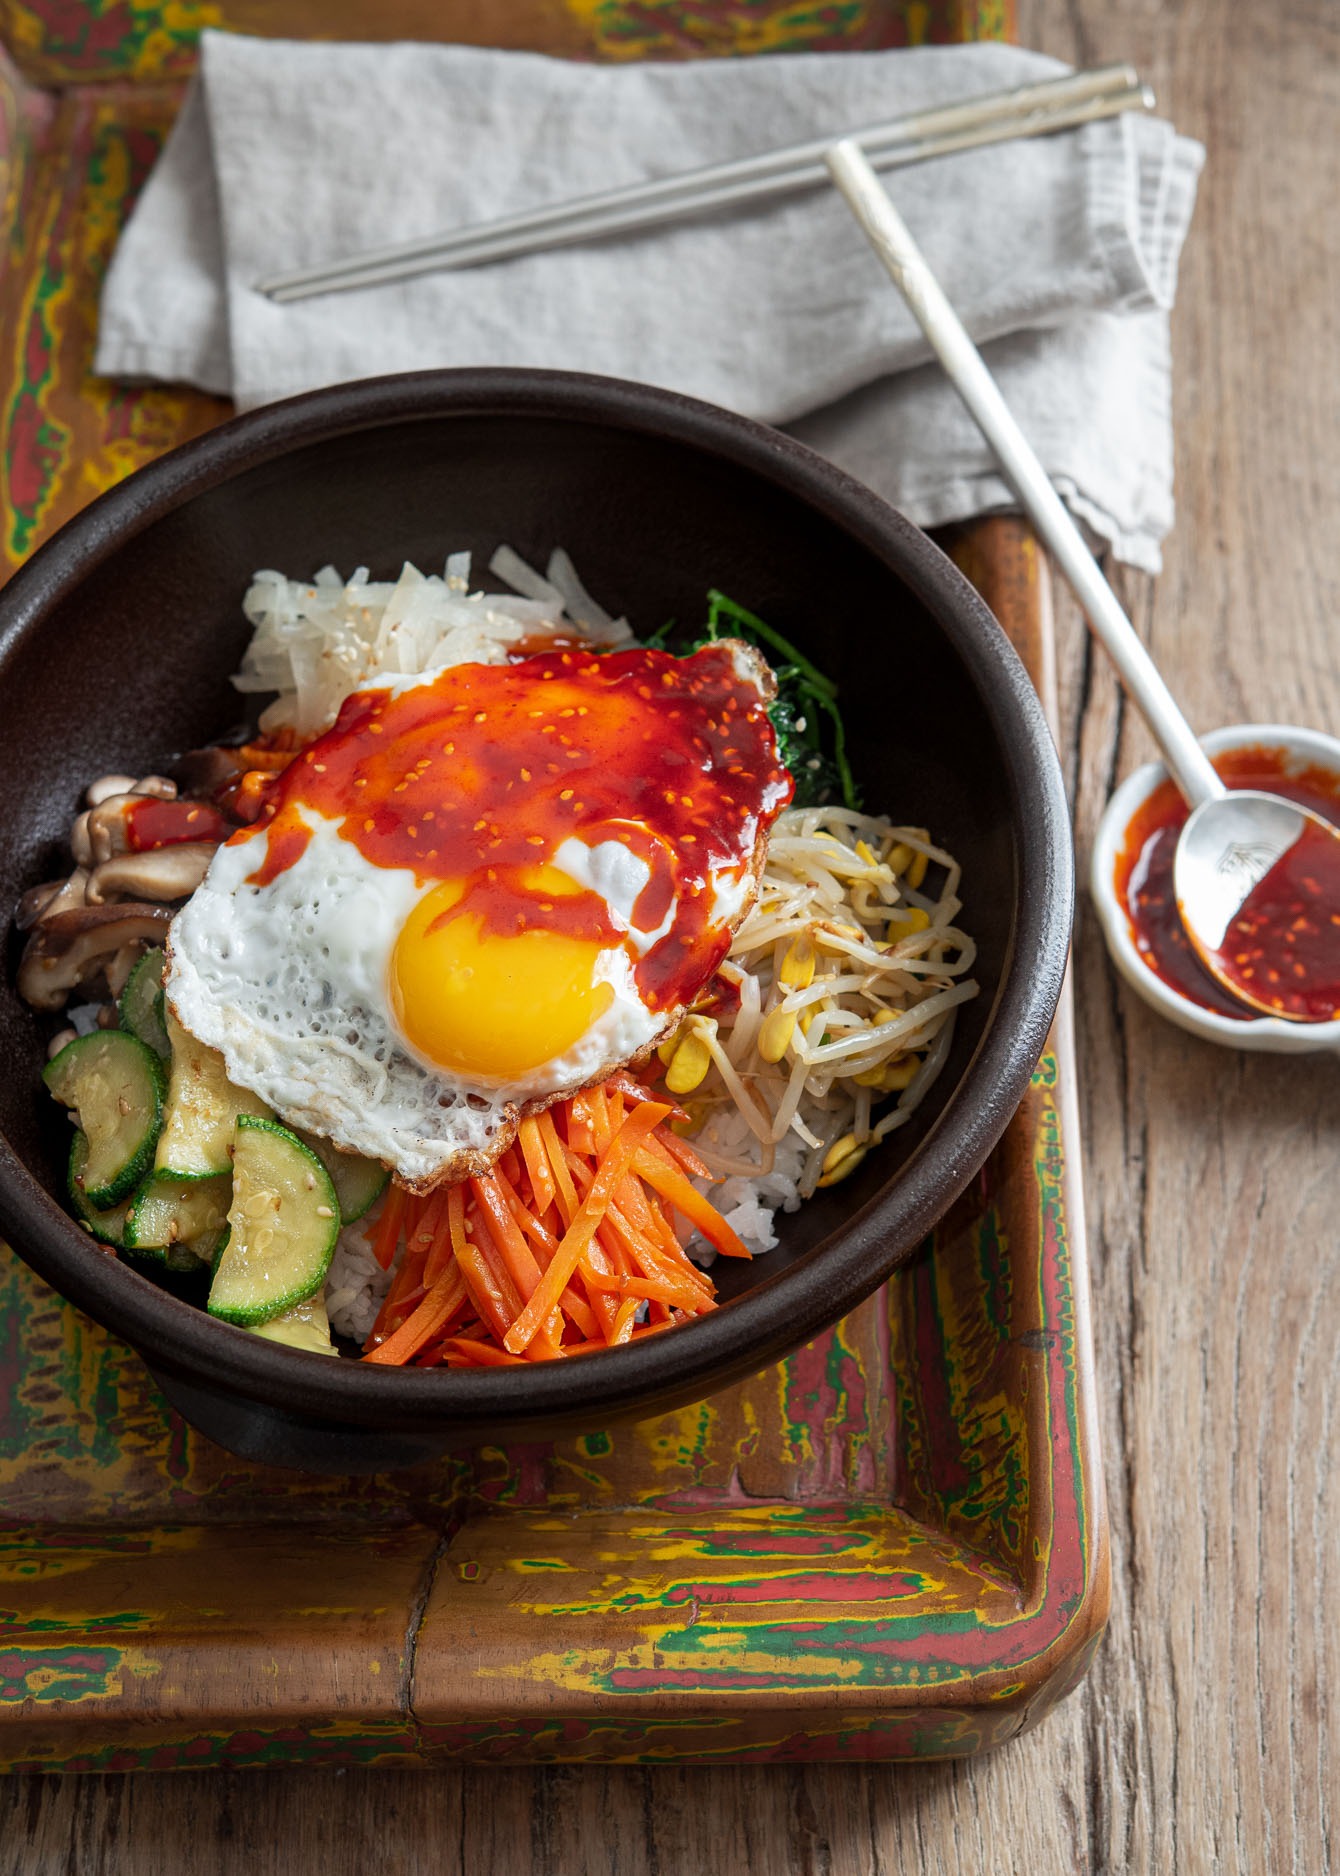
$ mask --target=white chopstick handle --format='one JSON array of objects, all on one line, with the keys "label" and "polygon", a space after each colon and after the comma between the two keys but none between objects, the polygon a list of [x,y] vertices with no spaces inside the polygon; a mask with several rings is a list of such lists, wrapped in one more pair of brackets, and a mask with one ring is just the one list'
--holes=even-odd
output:
[{"label": "white chopstick handle", "polygon": [[1225,792],[1223,786],[1048,477],[1040,461],[1008,407],[996,383],[862,150],[849,138],[830,146],[824,159],[835,182],[1001,464],[1004,475],[1071,584],[1094,631],[1111,656],[1126,689],[1143,714],[1182,793],[1193,806]]}]

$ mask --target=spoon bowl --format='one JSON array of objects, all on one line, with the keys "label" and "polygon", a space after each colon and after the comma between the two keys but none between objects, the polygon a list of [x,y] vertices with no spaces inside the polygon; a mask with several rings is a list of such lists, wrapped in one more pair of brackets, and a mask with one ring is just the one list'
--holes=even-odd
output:
[{"label": "spoon bowl", "polygon": [[1297,1023],[1331,1022],[1340,1014],[1340,930],[1330,918],[1337,905],[1336,881],[1340,879],[1340,829],[1315,812],[1275,794],[1257,790],[1227,790],[1195,806],[1179,835],[1174,865],[1174,886],[1179,914],[1192,945],[1205,968],[1234,997],[1263,1015]]}]

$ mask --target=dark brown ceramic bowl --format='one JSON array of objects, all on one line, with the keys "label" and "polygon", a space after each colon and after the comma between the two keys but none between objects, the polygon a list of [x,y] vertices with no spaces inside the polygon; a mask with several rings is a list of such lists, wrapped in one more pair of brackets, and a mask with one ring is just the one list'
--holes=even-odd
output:
[{"label": "dark brown ceramic bowl", "polygon": [[104,495],[44,547],[0,597],[0,904],[67,865],[65,837],[83,786],[101,772],[158,768],[176,751],[227,733],[241,714],[228,680],[249,635],[239,604],[254,568],[274,566],[303,577],[327,562],[393,576],[406,558],[429,570],[463,547],[483,566],[500,539],[537,561],[562,544],[599,600],[643,629],[701,616],[706,588],[717,584],[799,642],[840,683],[853,765],[872,807],[931,829],[963,862],[964,923],[978,938],[981,996],[962,1010],[950,1062],[920,1116],[847,1180],[785,1219],[780,1247],[752,1265],[717,1264],[725,1306],[701,1321],[623,1349],[522,1370],[391,1370],[293,1352],[224,1325],[91,1246],[62,1202],[69,1127],[38,1083],[47,1032],[13,992],[14,934],[0,978],[0,1224],[15,1248],[59,1291],[137,1348],[181,1412],[231,1449],[284,1463],[348,1472],[407,1464],[461,1444],[548,1436],[683,1404],[757,1370],[849,1311],[910,1253],[983,1162],[1019,1101],[1053,1016],[1065,963],[1072,901],[1072,847],[1057,762],[1031,682],[984,604],[927,537],[857,483],[783,436],[699,403],[617,380],[501,370],[416,374],[336,387],[256,411],[177,450]]}]

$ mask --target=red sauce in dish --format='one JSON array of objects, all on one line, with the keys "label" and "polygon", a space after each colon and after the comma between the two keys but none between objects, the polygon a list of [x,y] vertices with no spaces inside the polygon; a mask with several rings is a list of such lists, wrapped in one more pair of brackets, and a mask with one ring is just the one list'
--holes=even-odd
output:
[{"label": "red sauce in dish", "polygon": [[297,810],[304,805],[331,820],[374,866],[412,869],[421,882],[460,881],[484,930],[510,936],[533,925],[579,937],[612,937],[605,900],[592,891],[557,893],[533,878],[571,835],[590,847],[615,840],[645,860],[650,876],[633,909],[633,924],[652,932],[674,905],[674,923],[633,966],[639,990],[651,1009],[688,1002],[719,964],[730,939],[709,887],[713,873],[742,875],[767,829],[792,795],[791,777],[780,764],[765,701],[737,675],[729,646],[711,644],[685,659],[647,648],[594,656],[588,649],[562,649],[512,665],[451,667],[431,682],[395,696],[383,689],[348,697],[333,727],[269,784],[261,821],[233,837],[243,841],[268,828],[268,853],[251,880],[266,884],[295,863],[310,838]]},{"label": "red sauce in dish", "polygon": [[1327,1021],[1340,1011],[1340,852],[1340,843],[1314,824],[1308,822],[1299,837],[1249,894],[1215,955],[1224,975],[1273,1011],[1296,1020]]},{"label": "red sauce in dish", "polygon": [[[1204,969],[1185,935],[1173,890],[1173,862],[1177,838],[1189,811],[1171,780],[1161,783],[1132,818],[1115,862],[1114,883],[1119,900],[1125,906],[1134,942],[1144,962],[1162,981],[1197,1005],[1236,1020],[1251,1021],[1253,1013],[1234,1000]],[[1278,969],[1273,944],[1284,952],[1291,996],[1313,1001],[1279,1005],[1303,1014],[1332,1013],[1340,994],[1333,981],[1340,927],[1329,924],[1330,914],[1340,910],[1340,881],[1332,870],[1324,883],[1316,874],[1326,931],[1294,932],[1291,948],[1286,941],[1293,920],[1310,916],[1312,894],[1295,877],[1294,855],[1305,865],[1312,846],[1301,839],[1254,890],[1239,916],[1250,921],[1246,935],[1231,927],[1226,943],[1241,938],[1234,951],[1271,950],[1270,968]],[[1340,773],[1317,766],[1294,768],[1287,750],[1252,746],[1213,757],[1214,767],[1228,787],[1276,792],[1340,825]],[[1307,946],[1295,959],[1288,956],[1305,937]],[[1302,979],[1291,971],[1293,961],[1305,965]],[[1330,946],[1331,968],[1323,962],[1323,946]],[[1267,931],[1275,934],[1272,944],[1266,942]],[[1266,992],[1280,989],[1266,981]],[[1317,842],[1334,847],[1318,834]]]}]

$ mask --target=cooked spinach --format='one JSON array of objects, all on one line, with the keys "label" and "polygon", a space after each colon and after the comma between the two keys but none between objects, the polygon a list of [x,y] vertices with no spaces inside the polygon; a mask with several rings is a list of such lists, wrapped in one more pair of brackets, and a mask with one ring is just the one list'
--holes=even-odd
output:
[{"label": "cooked spinach", "polygon": [[861,800],[847,759],[843,721],[837,705],[837,686],[777,630],[718,590],[709,592],[706,626],[681,648],[685,655],[725,636],[741,637],[765,652],[779,688],[769,713],[777,737],[780,759],[793,776],[795,806],[817,805],[831,799],[836,791],[847,808],[859,809]]}]

